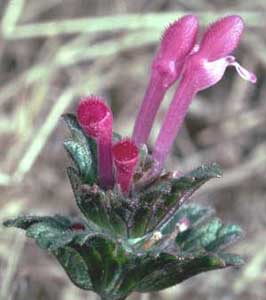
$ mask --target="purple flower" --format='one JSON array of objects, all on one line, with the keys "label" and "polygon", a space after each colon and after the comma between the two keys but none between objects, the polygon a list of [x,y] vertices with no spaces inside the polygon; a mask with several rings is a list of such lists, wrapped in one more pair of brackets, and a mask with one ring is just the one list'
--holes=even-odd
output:
[{"label": "purple flower", "polygon": [[152,64],[150,80],[144,97],[143,102],[136,120],[133,133],[133,139],[136,144],[139,145],[146,143],[150,133],[152,125],[161,102],[162,101],[167,90],[178,78],[183,66],[185,57],[190,53],[194,45],[198,28],[198,21],[196,17],[191,15],[187,15],[170,25],[165,31],[162,37],[160,45]]},{"label": "purple flower", "polygon": [[162,168],[176,136],[180,129],[193,97],[196,93],[217,83],[222,77],[225,71],[228,66],[234,66],[241,77],[254,83],[256,82],[256,76],[245,69],[237,63],[234,57],[230,55],[234,49],[238,46],[242,32],[244,28],[244,24],[242,20],[239,16],[229,16],[217,21],[208,28],[205,33],[200,44],[195,46],[192,52],[186,58],[184,63],[179,86],[177,89],[165,118],[154,148],[153,154],[153,158],[157,164],[155,169],[159,172]]},{"label": "purple flower", "polygon": [[111,109],[106,105],[103,99],[97,96],[90,96],[81,100],[78,105],[77,110],[77,118],[80,125],[87,134],[96,140],[98,152],[98,169],[100,181],[101,186],[105,188],[111,188],[113,185],[112,153],[112,130],[113,118]]},{"label": "purple flower", "polygon": [[196,44],[196,38],[198,27],[198,19],[194,16],[188,15],[178,20],[168,27],[163,35],[160,45],[152,64],[150,81],[139,113],[135,125],[132,140],[124,139],[112,146],[112,134],[113,118],[111,110],[100,97],[92,96],[82,99],[77,107],[77,118],[80,125],[87,134],[96,140],[98,148],[98,165],[100,184],[105,189],[112,188],[114,184],[113,171],[113,163],[115,172],[115,183],[120,185],[122,191],[126,196],[130,191],[135,170],[139,157],[139,146],[147,141],[157,111],[167,89],[180,77],[180,82],[169,108],[154,147],[152,156],[155,163],[153,170],[139,179],[138,185],[148,182],[162,170],[165,161],[177,134],[180,129],[191,102],[196,93],[217,83],[222,77],[228,66],[234,66],[239,74],[245,79],[256,83],[256,76],[239,65],[231,54],[238,45],[244,28],[243,20],[238,16],[229,16],[219,20],[210,26],[205,33],[200,44]]}]

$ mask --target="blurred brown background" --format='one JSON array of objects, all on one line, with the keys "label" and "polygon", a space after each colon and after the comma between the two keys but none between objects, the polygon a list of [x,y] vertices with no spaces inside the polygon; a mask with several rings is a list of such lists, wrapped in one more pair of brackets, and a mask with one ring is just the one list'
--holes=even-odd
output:
[{"label": "blurred brown background", "polygon": [[[247,257],[247,264],[239,270],[216,271],[198,276],[174,288],[152,295],[143,295],[140,299],[227,300],[231,299],[254,300],[266,300],[266,294],[266,129],[266,83],[265,79],[266,57],[266,2],[262,0],[215,0],[211,1],[191,0],[127,0],[0,0],[0,151],[1,155],[0,170],[0,222],[10,216],[25,213],[51,214],[56,213],[73,214],[77,212],[65,170],[69,162],[61,144],[67,133],[59,116],[66,111],[73,112],[79,96],[95,93],[105,96],[114,111],[116,130],[130,136],[137,110],[143,96],[148,77],[149,66],[162,30],[167,24],[187,12],[193,12],[200,17],[202,28],[218,17],[231,13],[240,14],[246,22],[246,30],[236,56],[243,65],[257,74],[259,82],[253,85],[241,79],[231,67],[222,81],[214,87],[199,94],[194,101],[168,162],[172,169],[188,170],[204,162],[217,161],[224,167],[224,177],[208,184],[193,198],[200,203],[209,203],[217,209],[218,215],[226,221],[239,223],[246,230],[246,237],[232,250]],[[72,285],[59,265],[45,252],[38,249],[31,240],[26,240],[20,232],[0,228],[0,300],[49,300],[96,299],[95,295],[83,292]],[[171,89],[158,116],[150,141],[152,146],[172,94]],[[131,299],[139,299],[140,295],[133,295]]]}]

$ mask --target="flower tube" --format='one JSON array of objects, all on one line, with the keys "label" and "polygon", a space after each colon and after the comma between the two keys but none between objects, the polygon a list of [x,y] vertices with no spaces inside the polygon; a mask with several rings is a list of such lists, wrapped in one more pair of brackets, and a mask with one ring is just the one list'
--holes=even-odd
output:
[{"label": "flower tube", "polygon": [[132,180],[136,166],[138,161],[139,153],[138,149],[134,143],[129,139],[124,139],[115,144],[112,149],[115,168],[116,172],[115,173],[115,179],[116,183],[120,185],[122,192],[126,194],[130,191]]},{"label": "flower tube", "polygon": [[100,183],[103,188],[111,188],[113,185],[112,155],[112,128],[113,118],[112,113],[109,107],[107,106],[102,98],[94,96],[89,96],[89,97],[82,99],[78,105],[77,112],[77,118],[80,125],[87,134],[96,140],[98,152],[98,168]]}]

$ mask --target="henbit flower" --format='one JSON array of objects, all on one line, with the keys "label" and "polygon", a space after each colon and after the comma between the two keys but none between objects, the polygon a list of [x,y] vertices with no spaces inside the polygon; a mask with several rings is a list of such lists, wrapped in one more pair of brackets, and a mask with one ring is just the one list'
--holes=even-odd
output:
[{"label": "henbit flower", "polygon": [[132,180],[136,166],[138,161],[139,153],[137,146],[129,139],[123,139],[114,145],[112,149],[115,168],[115,173],[116,183],[119,184],[123,193],[126,194],[130,191]]},{"label": "henbit flower", "polygon": [[153,60],[152,64],[150,80],[139,112],[135,123],[132,137],[137,146],[146,143],[150,133],[152,125],[161,102],[162,101],[167,90],[178,78],[183,66],[185,58],[190,52],[194,46],[198,28],[198,20],[196,16],[188,15],[181,18],[169,26],[165,31],[162,37],[159,49]]},{"label": "henbit flower", "polygon": [[180,83],[173,98],[156,142],[153,153],[153,158],[156,163],[156,170],[160,171],[162,168],[176,136],[180,129],[193,97],[196,93],[217,83],[222,77],[225,71],[228,66],[234,66],[241,77],[253,83],[256,83],[256,76],[248,71],[238,64],[233,56],[229,55],[238,46],[240,38],[244,28],[244,24],[242,20],[239,16],[229,16],[219,20],[210,26],[206,31],[199,46],[196,46],[192,53],[187,57],[183,67],[182,75]]},{"label": "henbit flower", "polygon": [[112,156],[112,129],[113,119],[112,112],[101,97],[95,96],[90,96],[83,99],[79,102],[77,109],[77,118],[80,125],[83,129],[88,135],[96,140],[98,153],[98,169],[100,184],[103,188],[111,188],[113,185],[113,179]]}]

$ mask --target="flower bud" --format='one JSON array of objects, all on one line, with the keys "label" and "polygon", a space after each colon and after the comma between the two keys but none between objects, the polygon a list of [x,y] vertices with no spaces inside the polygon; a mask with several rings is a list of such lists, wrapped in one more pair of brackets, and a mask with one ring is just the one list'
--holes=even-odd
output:
[{"label": "flower bud", "polygon": [[139,154],[138,148],[136,146],[130,139],[124,139],[115,144],[112,149],[114,162],[116,173],[115,172],[116,183],[120,185],[122,191],[126,194],[129,192],[136,165],[137,165]]},{"label": "flower bud", "polygon": [[194,47],[198,28],[198,20],[196,16],[190,15],[186,15],[168,26],[165,31],[162,37],[159,49],[154,59],[152,66],[153,71],[157,70],[163,78],[164,86],[167,88],[176,81],[180,74],[182,69],[185,57],[187,56]]},{"label": "flower bud", "polygon": [[77,118],[80,125],[87,134],[96,140],[98,153],[98,169],[100,184],[103,188],[111,188],[113,184],[112,157],[112,126],[113,120],[112,113],[109,107],[107,106],[102,98],[94,96],[89,96],[89,97],[82,99],[78,105],[77,112]]},{"label": "flower bud", "polygon": [[113,120],[112,113],[109,107],[107,106],[102,98],[97,96],[90,96],[81,100],[78,105],[77,112],[77,116],[79,124],[88,135],[96,139],[111,138],[112,136],[112,126]]},{"label": "flower bud", "polygon": [[228,55],[233,52],[238,45],[242,34],[244,29],[244,22],[240,16],[232,15],[233,16],[228,16],[221,19],[210,25],[206,31],[202,39],[200,47],[200,51],[201,55],[210,61],[217,60]]}]

